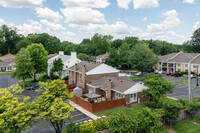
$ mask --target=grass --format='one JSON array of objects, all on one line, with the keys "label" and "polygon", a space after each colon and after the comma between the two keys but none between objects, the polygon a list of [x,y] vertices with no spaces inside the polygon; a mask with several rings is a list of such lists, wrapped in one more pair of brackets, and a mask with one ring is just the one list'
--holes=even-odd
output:
[{"label": "grass", "polygon": [[129,77],[132,81],[133,80],[145,79],[145,76],[137,75],[132,75]]},{"label": "grass", "polygon": [[175,83],[186,85],[188,85],[188,81],[179,81],[181,82],[177,82]]},{"label": "grass", "polygon": [[[38,74],[36,78],[36,80],[38,81],[34,82],[34,79],[33,78],[27,79],[25,81],[25,87],[28,87],[28,85],[33,83],[38,83],[39,81],[42,82],[47,82],[47,79],[42,77],[46,74],[44,73],[40,74]],[[19,86],[23,87],[23,81],[20,81],[18,82]]]},{"label": "grass", "polygon": [[11,71],[7,71],[3,72],[0,72],[0,75],[9,75],[13,72]]},{"label": "grass", "polygon": [[178,123],[173,124],[173,127],[176,131],[176,133],[200,133],[200,124],[198,123],[199,124],[194,124],[192,121],[192,119],[188,119],[180,122],[176,122]]}]

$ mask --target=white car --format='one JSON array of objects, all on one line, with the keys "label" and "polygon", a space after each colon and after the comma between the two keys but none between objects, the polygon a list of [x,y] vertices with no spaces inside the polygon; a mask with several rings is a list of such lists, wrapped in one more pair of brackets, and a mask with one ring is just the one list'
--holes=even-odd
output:
[{"label": "white car", "polygon": [[153,72],[156,74],[162,74],[163,72],[164,71],[159,71],[157,70]]},{"label": "white car", "polygon": [[138,75],[142,75],[142,73],[140,72],[139,72],[134,75],[140,76]]}]

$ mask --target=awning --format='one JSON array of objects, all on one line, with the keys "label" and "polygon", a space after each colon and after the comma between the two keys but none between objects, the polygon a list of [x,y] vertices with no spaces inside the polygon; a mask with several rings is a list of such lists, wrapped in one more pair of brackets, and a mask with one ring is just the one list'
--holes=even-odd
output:
[{"label": "awning", "polygon": [[89,98],[97,98],[101,97],[101,95],[94,93],[87,93],[89,94],[85,94],[83,95]]}]

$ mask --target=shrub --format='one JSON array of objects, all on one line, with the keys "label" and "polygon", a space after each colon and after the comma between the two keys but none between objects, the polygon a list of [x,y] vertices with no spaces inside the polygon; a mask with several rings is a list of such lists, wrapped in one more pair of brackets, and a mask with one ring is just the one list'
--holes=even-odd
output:
[{"label": "shrub", "polygon": [[192,114],[196,114],[199,110],[200,112],[200,102],[194,101],[190,103],[188,109],[188,111]]},{"label": "shrub", "polygon": [[70,123],[67,127],[63,132],[64,133],[80,133],[80,125],[75,123]]},{"label": "shrub", "polygon": [[69,78],[69,76],[67,76],[62,79],[64,80],[68,80]]},{"label": "shrub", "polygon": [[107,116],[106,118],[97,120],[95,121],[90,122],[82,124],[81,126],[80,124],[80,133],[95,133],[95,132],[104,130],[109,129],[109,119]]},{"label": "shrub", "polygon": [[50,79],[53,80],[58,79],[60,78],[56,75],[55,75],[53,70],[51,68],[50,73]]},{"label": "shrub", "polygon": [[193,121],[194,121],[200,124],[200,116],[198,116],[194,118]]},{"label": "shrub", "polygon": [[188,72],[184,71],[179,72],[183,74],[188,74]]},{"label": "shrub", "polygon": [[109,120],[110,126],[110,130],[115,133],[136,133],[137,131],[137,123],[130,118],[130,117],[123,113],[120,113],[113,115],[110,117],[110,122]]},{"label": "shrub", "polygon": [[49,77],[47,73],[41,73],[39,74],[38,74],[36,78],[38,79],[36,80],[40,80],[49,79]]}]

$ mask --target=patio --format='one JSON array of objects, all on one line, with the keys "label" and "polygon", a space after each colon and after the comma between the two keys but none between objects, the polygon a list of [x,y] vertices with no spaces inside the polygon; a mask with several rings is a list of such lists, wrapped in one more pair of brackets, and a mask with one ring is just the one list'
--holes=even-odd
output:
[{"label": "patio", "polygon": [[101,103],[99,102],[107,101],[106,97],[105,97],[102,95],[100,95],[96,93],[86,93],[88,94],[84,94],[82,98],[90,103]]}]

